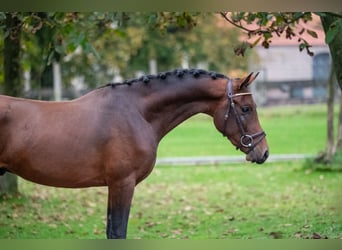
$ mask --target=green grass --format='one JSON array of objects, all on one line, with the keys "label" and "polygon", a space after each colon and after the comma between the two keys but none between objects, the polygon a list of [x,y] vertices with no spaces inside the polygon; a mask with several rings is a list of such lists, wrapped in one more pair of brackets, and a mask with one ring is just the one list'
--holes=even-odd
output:
[{"label": "green grass", "polygon": [[[317,237],[342,238],[342,204],[341,199],[342,175],[331,172],[313,172],[301,170],[301,162],[283,162],[281,163],[270,163],[260,166],[248,164],[228,166],[156,167],[150,176],[136,188],[129,224],[128,238],[135,239],[183,238],[198,239],[233,239],[310,238]],[[77,190],[46,187],[20,180],[21,195],[5,197],[0,200],[0,238],[51,238],[105,238],[106,188],[94,188]]]},{"label": "green grass", "polygon": [[[301,154],[315,154],[324,149],[326,140],[326,109],[324,105],[303,105],[297,106],[266,108],[260,108],[258,111],[260,123],[267,134],[267,138],[271,154]],[[241,152],[235,150],[235,147],[215,129],[211,117],[203,115],[197,115],[181,124],[173,130],[161,141],[158,152],[158,157],[191,156],[222,155],[241,155]]]},{"label": "green grass", "polygon": [[[302,168],[304,161],[292,161],[294,162],[267,163],[263,165],[241,164],[213,166],[157,166],[149,177],[136,188],[129,224],[128,238],[138,239],[173,238],[207,239],[234,238],[244,239],[295,238],[342,238],[342,172],[316,172]],[[106,188],[72,189],[62,189],[46,187],[19,179],[20,194],[0,198],[0,238],[45,238],[49,239],[60,238],[68,239],[81,238],[105,238]],[[261,109],[259,117],[267,136],[271,153],[297,153],[314,154],[325,148],[325,107],[321,105]],[[210,118],[203,116],[197,116],[181,125],[170,133],[160,145],[159,156],[233,155],[241,155],[215,129]]]},{"label": "green grass", "polygon": [[133,238],[199,238],[203,239],[232,238],[244,239],[249,238],[259,239],[268,238],[311,238],[316,233],[322,237],[341,238],[342,232],[341,195],[339,191],[342,187],[342,175],[330,173],[321,173],[298,170],[300,163],[284,163],[280,164],[272,163],[262,167],[244,165],[240,167],[230,166],[218,166],[214,167],[202,166],[182,168],[173,167],[165,168],[157,168],[150,178],[137,189],[130,226],[129,235]]}]

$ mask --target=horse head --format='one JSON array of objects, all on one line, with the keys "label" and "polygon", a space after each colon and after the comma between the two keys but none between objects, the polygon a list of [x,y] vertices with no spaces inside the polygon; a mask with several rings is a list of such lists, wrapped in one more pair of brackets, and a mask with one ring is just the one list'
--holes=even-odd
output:
[{"label": "horse head", "polygon": [[217,129],[235,145],[237,149],[239,149],[247,155],[246,160],[260,164],[264,163],[269,156],[268,145],[265,137],[266,135],[261,126],[258,117],[255,103],[252,97],[252,94],[247,87],[254,81],[258,74],[251,74],[244,78],[228,79],[225,95],[217,109],[214,115],[214,122]]}]

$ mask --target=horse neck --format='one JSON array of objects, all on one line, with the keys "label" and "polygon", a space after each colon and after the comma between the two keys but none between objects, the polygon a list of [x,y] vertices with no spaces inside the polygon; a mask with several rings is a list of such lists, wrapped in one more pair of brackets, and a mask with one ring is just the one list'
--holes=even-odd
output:
[{"label": "horse neck", "polygon": [[[194,115],[200,113],[204,113],[213,116],[214,112],[224,96],[226,91],[226,79],[216,79],[214,80],[209,77],[202,77],[198,78],[190,77],[182,79],[176,77],[172,78],[171,77],[166,80],[160,80],[156,85],[156,90],[151,92],[144,97],[144,114],[145,118],[152,126],[156,133],[159,140],[167,134],[171,130],[184,121]],[[154,85],[153,81],[150,85]]]}]

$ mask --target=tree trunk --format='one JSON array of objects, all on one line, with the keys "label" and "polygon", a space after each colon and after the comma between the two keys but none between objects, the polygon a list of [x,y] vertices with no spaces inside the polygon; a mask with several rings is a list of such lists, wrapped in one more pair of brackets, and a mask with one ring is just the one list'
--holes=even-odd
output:
[{"label": "tree trunk", "polygon": [[[4,31],[8,33],[4,40],[4,94],[12,96],[18,96],[22,95],[23,88],[20,77],[20,43],[21,27],[21,23],[15,13],[6,13],[6,18],[5,23],[6,27]],[[17,176],[7,173],[0,177],[0,193],[10,193],[17,192],[18,190]]]},{"label": "tree trunk", "polygon": [[20,21],[15,14],[11,13],[6,13],[6,32],[9,32],[7,36],[5,37],[4,42],[4,94],[12,96],[22,96],[23,84],[21,83],[20,70],[20,45],[21,25]]},{"label": "tree trunk", "polygon": [[[332,62],[335,68],[337,81],[341,90],[342,90],[342,29],[340,29],[336,32],[338,32],[332,41],[328,44],[332,58]],[[322,26],[323,26],[326,35],[330,27],[335,21],[339,19],[340,18],[335,16],[328,14],[330,13],[326,13],[326,15],[321,17]]]},{"label": "tree trunk", "polygon": [[150,74],[157,74],[157,60],[154,58],[150,58],[149,61],[149,70]]},{"label": "tree trunk", "polygon": [[325,158],[325,162],[330,162],[332,157],[334,153],[334,85],[334,68],[332,64],[329,77],[327,85],[327,145]]},{"label": "tree trunk", "polygon": [[[335,68],[336,78],[341,91],[342,89],[342,29],[338,29],[337,33],[331,42],[328,44],[330,51],[332,59],[332,63],[334,70]],[[326,12],[326,16],[321,16],[322,27],[323,26],[326,35],[332,24],[340,18]],[[338,137],[336,147],[335,145],[334,155],[342,153],[341,139],[342,135],[342,113],[341,115],[342,102],[340,106],[340,114],[338,126]]]},{"label": "tree trunk", "polygon": [[62,83],[61,70],[60,63],[55,60],[54,60],[52,64],[53,68],[53,81],[54,99],[56,101],[61,101],[62,99]]},{"label": "tree trunk", "polygon": [[342,95],[340,95],[339,113],[338,124],[338,131],[337,140],[335,148],[335,150],[333,151],[338,152],[338,151],[341,152],[342,150]]}]

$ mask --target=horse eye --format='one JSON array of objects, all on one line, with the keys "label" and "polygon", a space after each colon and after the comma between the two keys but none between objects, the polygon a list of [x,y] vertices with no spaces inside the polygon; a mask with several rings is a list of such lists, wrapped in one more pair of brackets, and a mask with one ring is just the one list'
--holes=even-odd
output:
[{"label": "horse eye", "polygon": [[241,110],[243,113],[248,113],[252,111],[252,108],[249,106],[243,106],[242,105]]}]

